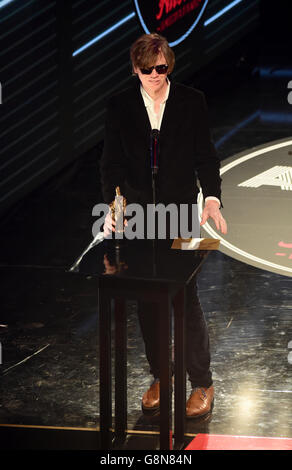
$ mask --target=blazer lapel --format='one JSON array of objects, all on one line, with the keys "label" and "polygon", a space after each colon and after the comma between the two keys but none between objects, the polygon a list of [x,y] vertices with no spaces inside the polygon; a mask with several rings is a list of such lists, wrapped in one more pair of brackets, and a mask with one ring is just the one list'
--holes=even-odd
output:
[{"label": "blazer lapel", "polygon": [[146,138],[148,143],[151,130],[151,127],[147,111],[141,94],[140,87],[140,81],[138,80],[134,88],[133,99],[130,104],[133,108],[132,117],[133,115],[133,127],[141,138]]},{"label": "blazer lapel", "polygon": [[175,83],[171,82],[169,96],[167,100],[161,125],[160,134],[161,139],[167,138],[168,136],[173,134],[181,123],[182,121],[180,114],[181,108],[181,104],[176,97],[175,88],[176,87]]}]

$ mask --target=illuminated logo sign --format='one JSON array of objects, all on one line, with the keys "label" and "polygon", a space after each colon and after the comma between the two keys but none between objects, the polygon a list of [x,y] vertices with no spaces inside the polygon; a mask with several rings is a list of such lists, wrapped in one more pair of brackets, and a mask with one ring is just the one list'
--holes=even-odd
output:
[{"label": "illuminated logo sign", "polygon": [[286,166],[280,166],[276,165],[271,168],[270,169],[259,174],[239,184],[238,186],[255,188],[259,187],[263,185],[278,186],[283,190],[292,190],[292,167]]},{"label": "illuminated logo sign", "polygon": [[[292,145],[292,140],[289,138],[278,141],[267,143],[233,156],[225,160],[221,168],[222,184],[223,215],[228,225],[228,233],[223,235],[217,231],[212,221],[208,222],[203,226],[202,233],[207,232],[208,236],[220,240],[220,251],[238,260],[265,270],[292,277],[292,241],[291,218],[292,188],[292,167],[291,163]],[[200,214],[203,209],[203,199],[201,194],[199,206]]]},{"label": "illuminated logo sign", "polygon": [[137,13],[142,26],[144,30],[147,34],[156,32],[166,37],[171,47],[175,46],[184,40],[195,28],[199,22],[203,14],[208,3],[208,0],[134,0]]}]

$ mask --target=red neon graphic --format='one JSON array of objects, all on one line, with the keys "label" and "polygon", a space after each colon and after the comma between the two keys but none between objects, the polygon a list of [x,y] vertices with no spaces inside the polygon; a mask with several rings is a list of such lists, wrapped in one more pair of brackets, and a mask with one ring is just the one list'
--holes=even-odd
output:
[{"label": "red neon graphic", "polygon": [[280,247],[287,248],[291,248],[292,250],[292,243],[285,243],[282,241],[278,243],[278,246]]},{"label": "red neon graphic", "polygon": [[157,20],[161,19],[162,15],[163,15],[164,9],[166,14],[170,13],[176,6],[180,5],[183,1],[186,2],[186,0],[159,0],[159,8],[160,10],[156,17]]},{"label": "red neon graphic", "polygon": [[[167,15],[171,12],[178,6],[190,0],[159,0],[159,11],[156,15],[156,19],[159,20],[162,18],[163,12]],[[203,0],[193,0],[190,4],[190,9],[189,7],[188,9],[189,5],[185,5],[181,10],[185,10],[184,14],[195,8],[199,6],[202,1]]]},{"label": "red neon graphic", "polygon": [[[278,241],[278,246],[284,248],[292,249],[292,243],[286,243],[282,241],[280,241],[279,243]],[[292,253],[289,255],[288,253],[282,252],[276,252],[275,254],[276,256],[280,256],[284,257],[284,256],[288,255],[288,259],[291,259],[292,261]]]}]

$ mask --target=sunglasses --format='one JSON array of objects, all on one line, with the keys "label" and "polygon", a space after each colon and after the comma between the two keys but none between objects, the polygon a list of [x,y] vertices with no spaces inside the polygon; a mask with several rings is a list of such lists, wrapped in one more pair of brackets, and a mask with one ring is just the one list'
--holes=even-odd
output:
[{"label": "sunglasses", "polygon": [[153,66],[149,68],[140,68],[141,73],[146,75],[150,75],[154,69],[155,69],[158,74],[163,74],[167,73],[168,67],[168,65],[165,64],[161,65]]}]

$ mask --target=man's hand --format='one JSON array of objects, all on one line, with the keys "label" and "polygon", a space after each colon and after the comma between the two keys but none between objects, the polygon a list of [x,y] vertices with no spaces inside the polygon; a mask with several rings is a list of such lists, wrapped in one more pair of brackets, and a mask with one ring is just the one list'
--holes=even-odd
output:
[{"label": "man's hand", "polygon": [[220,211],[219,207],[220,207],[218,202],[214,200],[210,200],[206,201],[204,209],[202,215],[202,219],[200,225],[204,225],[210,216],[214,221],[217,229],[218,230],[219,230],[224,234],[228,233],[227,232],[227,224]]},{"label": "man's hand", "polygon": [[110,209],[108,213],[106,216],[104,226],[104,236],[107,237],[113,232],[115,232],[115,227],[116,223],[112,218],[111,212]]},{"label": "man's hand", "polygon": [[[112,219],[112,215],[110,209],[108,213],[106,216],[104,226],[104,234],[105,238],[109,236],[112,232],[115,232],[116,221]],[[128,225],[127,224],[127,220],[125,218],[124,220],[124,226]]]}]

